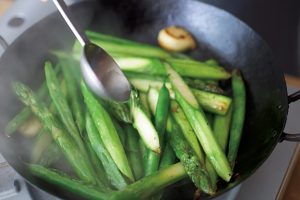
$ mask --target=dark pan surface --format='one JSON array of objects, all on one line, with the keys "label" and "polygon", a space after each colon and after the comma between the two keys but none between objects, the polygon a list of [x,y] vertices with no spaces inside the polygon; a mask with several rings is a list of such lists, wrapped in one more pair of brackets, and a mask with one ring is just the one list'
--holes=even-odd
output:
[{"label": "dark pan surface", "polygon": [[[96,16],[91,26],[92,29],[118,36],[155,44],[158,31],[168,25],[177,25],[185,27],[194,35],[198,42],[198,48],[190,54],[194,57],[200,59],[216,58],[228,69],[239,68],[243,73],[247,88],[247,113],[243,136],[235,171],[238,175],[230,184],[222,185],[221,193],[236,185],[253,173],[270,154],[277,143],[284,126],[288,110],[286,86],[282,71],[275,63],[270,50],[262,39],[241,21],[229,14],[219,9],[196,1],[174,0],[155,1],[147,0],[136,0],[110,1],[100,1]],[[51,48],[63,48],[70,47],[72,42],[66,38],[72,38],[69,31],[64,31],[58,24],[52,27],[58,26],[56,31],[60,30],[60,34],[50,31],[45,31],[41,27],[57,18],[52,15],[52,19],[43,20],[20,38],[9,48],[0,61],[0,93],[1,97],[0,106],[0,126],[1,130],[13,114],[17,112],[21,105],[10,91],[10,84],[14,79],[27,83],[35,88],[42,78],[42,63],[47,54],[47,50]],[[20,160],[26,160],[27,155],[25,152],[31,147],[17,138],[7,139],[0,135],[0,150],[13,167],[22,175],[44,189],[62,197],[74,197],[66,192],[62,192],[40,181],[29,176]],[[169,199],[186,199],[192,195],[194,187],[190,186],[183,189],[179,187],[172,191],[173,195]],[[50,38],[51,34],[63,36],[66,45],[52,39],[45,43],[41,43],[36,47],[30,46],[30,40],[34,41],[38,38]],[[27,36],[32,34],[34,30],[39,30],[33,38]],[[33,58],[33,54],[38,56]]]}]

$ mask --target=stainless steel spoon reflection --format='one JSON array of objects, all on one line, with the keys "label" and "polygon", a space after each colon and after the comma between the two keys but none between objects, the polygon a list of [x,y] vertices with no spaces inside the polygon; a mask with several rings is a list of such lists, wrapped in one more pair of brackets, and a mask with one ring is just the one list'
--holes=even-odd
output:
[{"label": "stainless steel spoon reflection", "polygon": [[70,11],[64,1],[65,0],[52,0],[66,22],[82,46],[83,48],[80,61],[81,69],[85,82],[94,93],[101,97],[123,102],[128,100],[130,96],[131,88],[129,83],[127,79],[117,64],[110,55],[106,52],[100,47],[95,44],[91,43],[87,37],[73,22]]}]

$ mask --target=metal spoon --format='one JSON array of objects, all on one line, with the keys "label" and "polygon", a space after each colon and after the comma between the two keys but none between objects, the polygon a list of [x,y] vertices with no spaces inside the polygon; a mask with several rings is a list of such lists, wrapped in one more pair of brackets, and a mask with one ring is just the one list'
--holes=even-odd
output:
[{"label": "metal spoon", "polygon": [[65,0],[52,0],[66,22],[82,46],[83,47],[80,64],[83,77],[85,81],[91,90],[96,94],[101,97],[112,99],[118,101],[127,101],[129,98],[131,90],[130,85],[127,79],[111,56],[107,53],[101,48],[95,44],[91,43],[85,34],[81,30],[77,28],[73,22],[70,11],[64,1]]}]

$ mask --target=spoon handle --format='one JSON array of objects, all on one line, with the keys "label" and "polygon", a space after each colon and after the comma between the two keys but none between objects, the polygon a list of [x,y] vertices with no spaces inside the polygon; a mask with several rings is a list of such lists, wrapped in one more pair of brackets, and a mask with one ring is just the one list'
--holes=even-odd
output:
[{"label": "spoon handle", "polygon": [[85,34],[74,22],[75,22],[73,19],[68,7],[67,6],[64,1],[65,0],[53,0],[54,3],[60,13],[69,27],[72,31],[82,46],[85,46],[88,42],[89,44],[89,40]]}]

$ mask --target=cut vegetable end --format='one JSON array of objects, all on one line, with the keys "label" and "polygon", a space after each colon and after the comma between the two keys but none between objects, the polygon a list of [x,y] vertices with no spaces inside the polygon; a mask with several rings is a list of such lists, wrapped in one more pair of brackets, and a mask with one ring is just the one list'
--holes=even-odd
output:
[{"label": "cut vegetable end", "polygon": [[169,74],[169,78],[173,88],[181,92],[183,97],[190,105],[196,109],[199,108],[199,105],[195,97],[188,86],[187,85],[177,72],[167,63],[165,63],[165,67],[168,74]]},{"label": "cut vegetable end", "polygon": [[158,135],[153,125],[150,120],[146,115],[139,107],[135,107],[134,109],[133,107],[133,112],[134,124],[144,142],[146,146],[154,152],[160,154],[161,151],[159,139]]}]

